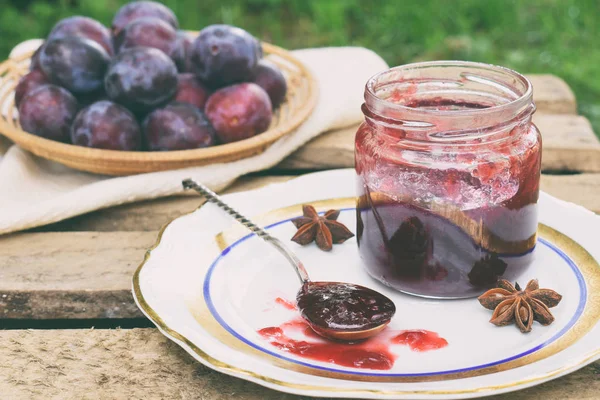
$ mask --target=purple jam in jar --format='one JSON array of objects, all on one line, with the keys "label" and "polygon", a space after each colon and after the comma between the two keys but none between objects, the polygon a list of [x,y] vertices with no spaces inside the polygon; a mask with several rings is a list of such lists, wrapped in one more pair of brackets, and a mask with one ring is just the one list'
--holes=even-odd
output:
[{"label": "purple jam in jar", "polygon": [[504,68],[477,63],[444,61],[414,64],[393,68],[371,78],[366,86],[363,108],[365,120],[356,133],[355,155],[358,190],[357,213],[357,236],[360,254],[370,275],[385,284],[402,292],[433,298],[461,298],[477,296],[503,278],[514,281],[524,273],[533,260],[537,234],[537,209],[541,162],[541,135],[530,119],[535,110],[530,82],[520,74]]}]

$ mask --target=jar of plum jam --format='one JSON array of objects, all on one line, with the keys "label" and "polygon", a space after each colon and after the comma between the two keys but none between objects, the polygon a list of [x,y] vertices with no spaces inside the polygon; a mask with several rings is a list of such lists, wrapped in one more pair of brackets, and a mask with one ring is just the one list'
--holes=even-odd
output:
[{"label": "jar of plum jam", "polygon": [[522,75],[506,68],[471,62],[442,61],[412,64],[393,68],[372,77],[366,85],[363,111],[366,121],[359,127],[355,141],[355,164],[358,186],[357,215],[357,236],[360,254],[370,275],[385,284],[402,292],[433,298],[465,298],[479,295],[502,278],[514,281],[523,275],[533,259],[537,235],[537,213],[541,160],[541,135],[531,119],[535,110],[531,83]]}]

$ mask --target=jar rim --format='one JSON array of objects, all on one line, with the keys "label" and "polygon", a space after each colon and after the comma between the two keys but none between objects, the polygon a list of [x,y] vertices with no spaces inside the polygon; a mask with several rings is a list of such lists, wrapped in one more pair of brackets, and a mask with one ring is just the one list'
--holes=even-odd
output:
[{"label": "jar rim", "polygon": [[[387,69],[372,76],[367,82],[365,88],[365,100],[368,106],[370,102],[377,102],[387,108],[409,113],[413,115],[459,117],[476,115],[481,116],[488,114],[492,114],[501,113],[513,109],[521,109],[532,102],[533,92],[533,87],[530,81],[523,75],[509,68],[492,64],[477,62],[453,60],[440,60],[405,64]],[[452,110],[419,108],[407,106],[390,101],[379,96],[376,92],[376,86],[385,75],[393,73],[429,67],[460,67],[485,70],[490,71],[501,72],[513,78],[517,81],[524,85],[525,90],[514,99],[505,103],[483,108],[479,108]]]}]

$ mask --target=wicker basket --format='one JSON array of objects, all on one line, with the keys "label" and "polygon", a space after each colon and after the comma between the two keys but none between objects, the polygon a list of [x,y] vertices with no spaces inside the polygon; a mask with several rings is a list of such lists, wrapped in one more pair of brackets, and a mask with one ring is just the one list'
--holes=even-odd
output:
[{"label": "wicker basket", "polygon": [[267,131],[254,137],[242,141],[206,148],[189,150],[162,152],[138,152],[95,149],[66,144],[42,138],[22,130],[18,120],[18,112],[14,104],[14,90],[21,76],[27,73],[32,52],[17,59],[10,59],[0,64],[0,107],[3,112],[0,116],[0,133],[27,150],[38,156],[55,161],[75,169],[106,175],[128,175],[234,161],[261,153],[276,140],[292,131],[308,118],[316,103],[317,95],[316,85],[310,73],[301,62],[284,49],[263,42],[264,53],[284,71],[288,86],[287,100],[276,110],[271,125]]}]

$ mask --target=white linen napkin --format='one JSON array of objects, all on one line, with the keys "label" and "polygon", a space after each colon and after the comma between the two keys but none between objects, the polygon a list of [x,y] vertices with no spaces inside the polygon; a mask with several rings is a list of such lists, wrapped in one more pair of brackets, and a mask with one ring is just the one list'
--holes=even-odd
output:
[{"label": "white linen napkin", "polygon": [[[367,49],[355,47],[340,47],[299,50],[292,53],[313,72],[319,91],[319,99],[312,115],[295,131],[278,140],[262,154],[234,162],[123,177],[109,177],[80,172],[37,157],[16,146],[10,147],[0,162],[0,234],[26,229],[51,223],[95,210],[135,201],[172,195],[182,191],[181,180],[190,177],[200,181],[217,191],[225,188],[242,175],[272,167],[309,140],[326,131],[343,128],[359,122],[362,118],[360,107],[363,100],[364,85],[370,76],[387,68],[386,64],[378,55]],[[11,58],[40,45],[40,41],[33,40],[17,46],[11,54]]]}]

